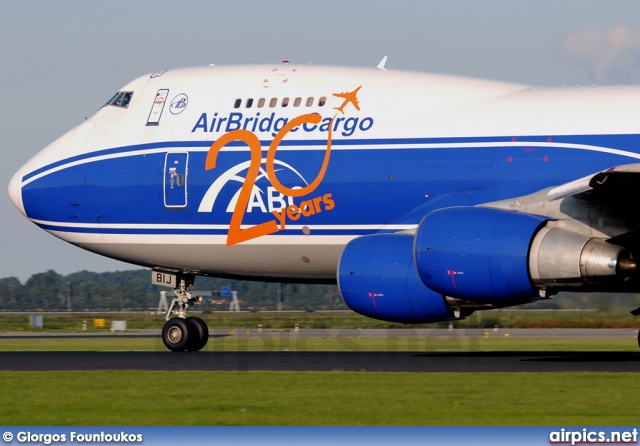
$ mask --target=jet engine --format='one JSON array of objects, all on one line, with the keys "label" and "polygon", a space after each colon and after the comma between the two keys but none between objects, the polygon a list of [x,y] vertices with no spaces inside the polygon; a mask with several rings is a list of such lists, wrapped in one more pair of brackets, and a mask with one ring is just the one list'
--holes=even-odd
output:
[{"label": "jet engine", "polygon": [[456,319],[453,309],[449,307],[443,295],[433,291],[424,285],[417,273],[413,258],[413,236],[400,234],[375,234],[354,239],[345,248],[338,267],[338,285],[343,298],[348,306],[355,311],[366,316],[387,321],[406,323],[422,323]]},{"label": "jet engine", "polygon": [[421,323],[455,319],[466,316],[476,309],[501,307],[525,303],[565,290],[597,288],[605,284],[614,287],[635,273],[637,267],[629,250],[601,239],[555,227],[548,218],[519,212],[477,207],[444,208],[430,213],[420,223],[414,236],[406,234],[377,234],[353,239],[345,248],[338,267],[338,285],[345,302],[355,311],[373,318],[406,323]]},{"label": "jet engine", "polygon": [[445,208],[428,214],[421,222],[415,235],[415,258],[417,271],[425,284],[434,291],[453,297],[480,302],[520,299],[540,295],[546,296],[561,290],[584,289],[605,283],[621,282],[635,272],[636,266],[630,253],[624,248],[593,237],[548,225],[549,221],[544,217],[512,211],[474,207]]}]

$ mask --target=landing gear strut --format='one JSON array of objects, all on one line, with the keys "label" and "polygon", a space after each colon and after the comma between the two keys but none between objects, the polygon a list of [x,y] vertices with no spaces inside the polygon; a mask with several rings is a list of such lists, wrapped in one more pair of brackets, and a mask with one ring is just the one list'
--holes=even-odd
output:
[{"label": "landing gear strut", "polygon": [[[187,317],[187,311],[189,306],[193,305],[197,301],[201,302],[202,298],[194,295],[189,291],[193,285],[195,277],[194,275],[186,274],[187,275],[160,273],[154,270],[154,275],[162,274],[164,282],[163,284],[169,284],[174,279],[173,283],[177,285],[174,289],[175,296],[170,306],[166,315],[166,322],[162,331],[162,339],[165,346],[170,350],[174,352],[191,351],[198,351],[205,347],[208,341],[209,333],[207,325],[201,318],[195,317]],[[172,315],[177,315],[177,317],[171,318]],[[154,283],[160,284],[156,279]]]}]

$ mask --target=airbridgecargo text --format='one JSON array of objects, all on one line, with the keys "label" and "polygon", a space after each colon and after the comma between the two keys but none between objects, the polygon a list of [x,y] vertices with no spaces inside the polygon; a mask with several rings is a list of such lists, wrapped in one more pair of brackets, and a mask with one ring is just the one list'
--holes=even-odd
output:
[{"label": "airbridgecargo text", "polygon": [[[289,118],[279,117],[272,113],[265,117],[261,117],[261,113],[257,112],[254,116],[246,116],[242,113],[234,112],[225,117],[219,116],[217,112],[212,115],[203,112],[190,132],[224,133],[237,130],[247,130],[256,133],[270,133],[273,137],[289,122]],[[293,133],[301,130],[308,133],[315,132],[328,132],[331,127],[332,131],[337,132],[346,137],[352,136],[357,131],[366,132],[374,126],[374,119],[370,117],[361,118],[357,117],[339,117],[333,118],[325,117],[318,123],[305,123],[289,131]]]}]

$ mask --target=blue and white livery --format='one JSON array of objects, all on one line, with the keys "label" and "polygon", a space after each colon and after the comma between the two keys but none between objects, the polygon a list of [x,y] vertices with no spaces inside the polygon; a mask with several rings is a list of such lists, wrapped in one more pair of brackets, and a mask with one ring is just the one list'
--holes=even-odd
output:
[{"label": "blue and white livery", "polygon": [[153,282],[172,287],[177,292],[170,311],[181,317],[169,319],[162,332],[165,345],[173,351],[199,350],[207,343],[208,329],[200,318],[186,317],[187,308],[197,299],[189,290],[196,275],[294,282],[338,283],[343,299],[352,309],[373,318],[410,323],[461,319],[478,310],[504,307],[549,298],[560,290],[639,291],[635,258],[640,247],[640,216],[633,199],[640,183],[640,87],[536,88],[524,85],[440,75],[365,69],[285,64],[271,66],[208,67],[159,71],[139,78],[124,86],[93,116],[45,148],[16,173],[8,187],[11,201],[29,220],[54,235],[86,250],[153,269]]}]

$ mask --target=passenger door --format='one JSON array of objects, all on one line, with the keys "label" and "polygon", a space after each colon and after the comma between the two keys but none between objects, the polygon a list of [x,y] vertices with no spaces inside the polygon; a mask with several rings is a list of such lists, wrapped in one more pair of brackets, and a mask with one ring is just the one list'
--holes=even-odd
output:
[{"label": "passenger door", "polygon": [[164,202],[165,208],[187,208],[187,190],[188,162],[189,154],[185,152],[181,153],[167,153],[165,158],[164,175]]}]

